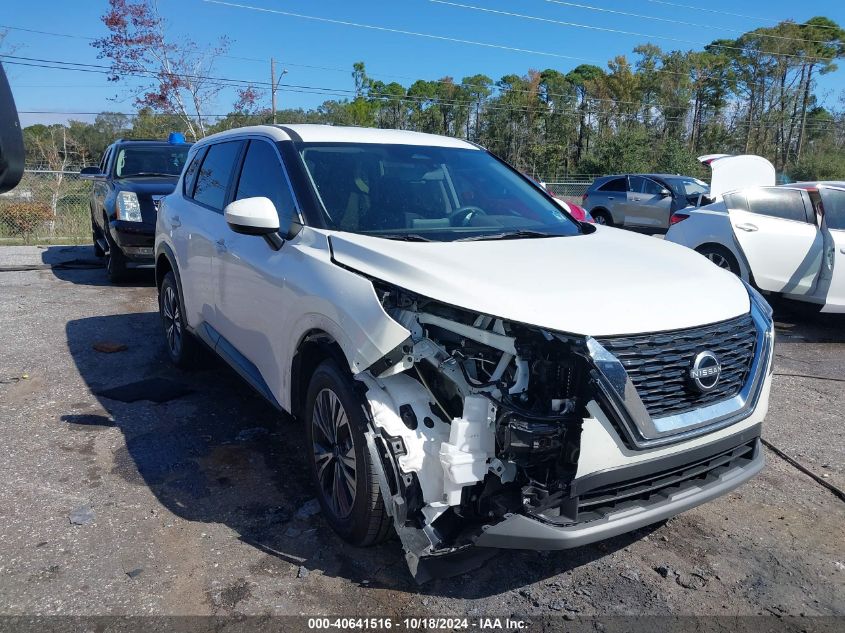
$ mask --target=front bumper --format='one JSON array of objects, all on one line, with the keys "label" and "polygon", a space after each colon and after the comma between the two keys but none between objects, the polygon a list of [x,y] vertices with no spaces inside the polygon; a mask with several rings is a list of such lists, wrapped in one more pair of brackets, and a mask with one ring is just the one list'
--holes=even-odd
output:
[{"label": "front bumper", "polygon": [[[725,494],[739,486],[763,469],[764,459],[759,438],[760,429],[758,425],[731,438],[732,448],[724,449],[724,441],[707,448],[708,457],[701,458],[701,450],[691,463],[662,470],[660,464],[649,464],[647,469],[657,474],[637,478],[643,467],[619,469],[597,478],[598,487],[579,491],[583,498],[601,501],[603,492],[621,490],[618,501],[608,498],[608,509],[604,512],[595,513],[594,504],[586,515],[598,518],[569,525],[560,525],[540,517],[514,513],[498,524],[485,526],[475,542],[476,546],[509,549],[558,550],[574,548],[632,531],[673,516]],[[625,480],[626,472],[635,476]],[[608,474],[614,481],[606,482]]]},{"label": "front bumper", "polygon": [[121,220],[114,220],[109,223],[109,230],[113,241],[121,250],[127,258],[135,262],[152,263],[154,258],[155,225],[144,222],[132,222]]}]

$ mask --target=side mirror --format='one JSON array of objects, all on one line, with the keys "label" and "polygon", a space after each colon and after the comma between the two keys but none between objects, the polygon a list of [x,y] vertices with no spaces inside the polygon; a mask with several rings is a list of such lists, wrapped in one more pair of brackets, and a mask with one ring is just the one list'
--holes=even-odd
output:
[{"label": "side mirror", "polygon": [[265,197],[254,197],[233,201],[224,208],[224,217],[227,223],[234,232],[247,235],[256,235],[263,236],[279,232],[280,228],[278,213],[272,201]]},{"label": "side mirror", "polygon": [[672,195],[670,190],[665,188],[660,191],[661,198],[662,197],[668,197]]},{"label": "side mirror", "polygon": [[12,93],[3,68],[0,63],[0,193],[4,193],[16,187],[20,181],[23,173],[25,154],[23,140],[23,136]]},{"label": "side mirror", "polygon": [[82,168],[79,174],[81,178],[90,179],[103,175],[99,167],[97,166],[90,166]]}]

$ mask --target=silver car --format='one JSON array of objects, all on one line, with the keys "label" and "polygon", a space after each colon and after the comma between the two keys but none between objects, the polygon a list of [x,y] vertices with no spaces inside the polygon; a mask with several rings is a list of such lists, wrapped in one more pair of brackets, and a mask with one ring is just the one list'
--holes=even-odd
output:
[{"label": "silver car", "polygon": [[596,179],[584,194],[582,206],[592,215],[596,223],[624,227],[662,231],[669,228],[672,214],[683,208],[709,202],[709,186],[703,181],[687,176],[664,174],[630,174],[605,176]]}]

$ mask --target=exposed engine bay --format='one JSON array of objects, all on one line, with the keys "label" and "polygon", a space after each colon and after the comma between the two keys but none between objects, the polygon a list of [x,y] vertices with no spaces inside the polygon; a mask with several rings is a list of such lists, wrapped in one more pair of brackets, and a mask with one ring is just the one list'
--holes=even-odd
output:
[{"label": "exposed engine bay", "polygon": [[456,552],[469,546],[486,527],[519,512],[560,526],[577,522],[577,511],[569,491],[577,470],[582,426],[588,400],[589,370],[583,340],[468,312],[375,281],[376,292],[387,314],[411,333],[407,340],[356,377],[364,384],[372,427],[367,434],[374,463],[381,465],[381,485],[387,509],[406,550],[409,565],[415,576],[420,559]]}]

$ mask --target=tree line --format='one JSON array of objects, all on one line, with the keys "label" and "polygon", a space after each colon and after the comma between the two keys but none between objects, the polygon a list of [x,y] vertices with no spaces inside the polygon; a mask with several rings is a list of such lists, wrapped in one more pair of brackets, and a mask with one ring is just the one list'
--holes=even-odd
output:
[{"label": "tree line", "polygon": [[[282,109],[275,118],[282,123],[312,122],[412,130],[461,137],[483,145],[521,169],[548,181],[574,174],[649,171],[700,173],[695,156],[706,153],[752,153],[767,157],[788,179],[845,179],[845,93],[834,106],[825,106],[817,85],[818,76],[837,71],[837,61],[845,55],[845,31],[829,17],[815,17],[801,24],[790,21],[752,30],[735,39],[718,39],[698,50],[665,50],[651,43],[635,47],[630,56],[620,55],[608,61],[606,68],[585,64],[564,72],[553,68],[503,76],[495,80],[483,74],[418,80],[408,85],[371,78],[363,61],[353,64],[348,98],[327,100],[314,109]],[[72,120],[67,126],[30,126],[26,131],[31,161],[42,161],[61,142],[79,164],[95,162],[106,145],[116,137],[162,137],[176,129],[193,139],[233,127],[271,121],[269,112],[259,106],[268,96],[260,87],[241,85],[229,115],[210,118],[204,111],[226,84],[212,81],[214,55],[226,49],[226,41],[197,51],[201,64],[182,49],[179,59],[187,60],[183,69],[167,57],[175,49],[165,41],[158,16],[151,16],[139,26],[112,11],[128,4],[122,0],[103,18],[112,35],[94,44],[112,64],[113,80],[122,81],[146,72],[144,88],[136,91],[137,116],[103,113],[91,124]]]}]

